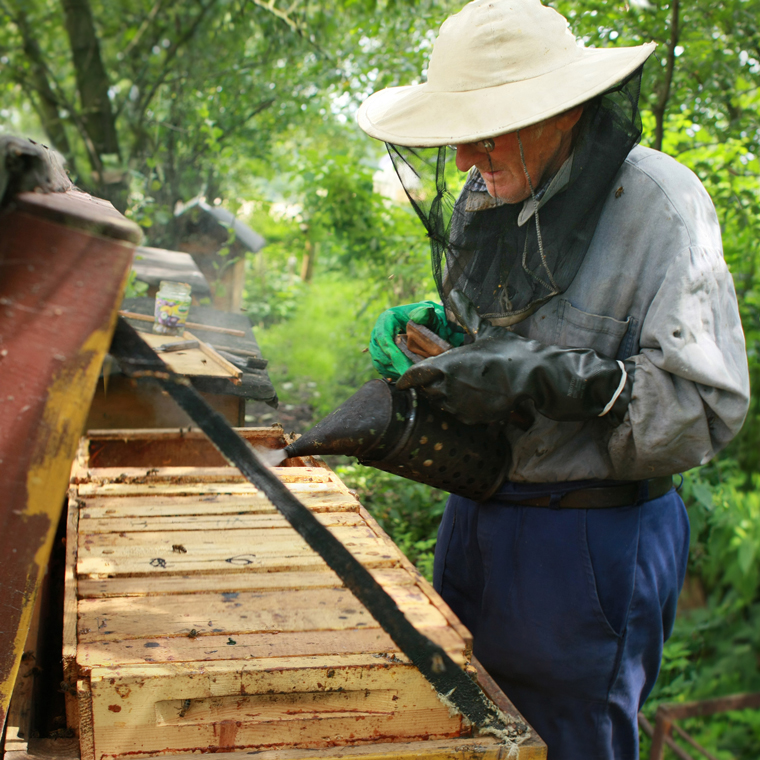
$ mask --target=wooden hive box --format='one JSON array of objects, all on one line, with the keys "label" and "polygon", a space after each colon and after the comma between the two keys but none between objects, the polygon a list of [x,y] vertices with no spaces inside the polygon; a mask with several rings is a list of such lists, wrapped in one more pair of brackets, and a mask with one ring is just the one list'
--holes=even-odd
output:
[{"label": "wooden hive box", "polygon": [[[79,732],[82,760],[205,752],[257,751],[274,760],[344,757],[502,758],[508,754],[494,737],[474,735],[471,727],[447,707],[366,610],[261,493],[225,463],[200,432],[176,431],[92,431],[83,442],[74,466],[69,504],[64,630],[64,663],[69,725]],[[444,648],[456,662],[474,673],[470,634],[335,474],[314,460],[291,459],[276,473],[373,574],[417,628]],[[493,697],[524,730],[518,758],[545,758],[544,746],[485,674],[481,674]],[[277,428],[239,431],[256,444],[279,449],[290,440]]]}]

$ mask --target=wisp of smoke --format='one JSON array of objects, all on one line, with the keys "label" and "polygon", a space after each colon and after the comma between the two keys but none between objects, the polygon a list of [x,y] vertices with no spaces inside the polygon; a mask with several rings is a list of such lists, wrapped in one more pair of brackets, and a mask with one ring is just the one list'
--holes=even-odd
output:
[{"label": "wisp of smoke", "polygon": [[278,466],[283,461],[288,457],[284,449],[271,449],[259,446],[254,446],[253,448],[255,453],[262,463],[271,468]]}]

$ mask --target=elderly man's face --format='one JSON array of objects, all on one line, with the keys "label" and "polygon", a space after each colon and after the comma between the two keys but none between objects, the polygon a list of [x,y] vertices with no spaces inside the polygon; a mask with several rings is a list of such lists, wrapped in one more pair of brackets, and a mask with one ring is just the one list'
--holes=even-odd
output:
[{"label": "elderly man's face", "polygon": [[[481,142],[456,144],[456,165],[461,172],[476,166],[486,183],[489,194],[508,203],[519,203],[530,197],[530,187],[521,160],[516,131],[491,138],[495,146],[489,153]],[[544,179],[555,173],[570,154],[572,146],[572,130],[582,114],[582,105],[519,131],[523,146],[525,161],[534,189],[538,188]]]}]

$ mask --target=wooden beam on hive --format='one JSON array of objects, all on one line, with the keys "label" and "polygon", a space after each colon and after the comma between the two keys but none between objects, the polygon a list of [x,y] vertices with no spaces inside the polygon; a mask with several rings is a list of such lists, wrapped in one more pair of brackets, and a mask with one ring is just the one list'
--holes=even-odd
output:
[{"label": "wooden beam on hive", "polygon": [[0,366],[0,386],[6,390],[0,410],[0,458],[2,462],[3,499],[0,505],[0,607],[3,623],[0,629],[0,731],[4,725],[34,607],[62,510],[70,467],[102,362],[109,347],[134,247],[142,235],[138,227],[120,214],[108,203],[75,191],[19,194],[0,213],[0,260],[3,266],[0,281],[0,336],[3,348]]}]

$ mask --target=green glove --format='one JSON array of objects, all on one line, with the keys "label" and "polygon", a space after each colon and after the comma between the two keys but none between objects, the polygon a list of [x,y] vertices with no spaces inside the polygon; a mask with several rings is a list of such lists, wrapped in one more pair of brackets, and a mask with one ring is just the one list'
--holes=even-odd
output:
[{"label": "green glove", "polygon": [[390,308],[381,314],[372,330],[369,349],[373,364],[379,373],[386,378],[398,378],[413,364],[399,349],[395,343],[395,337],[406,330],[407,323],[411,321],[429,328],[445,340],[456,346],[461,345],[465,334],[455,325],[449,323],[442,305],[432,301],[426,301],[421,303],[409,304]]}]

